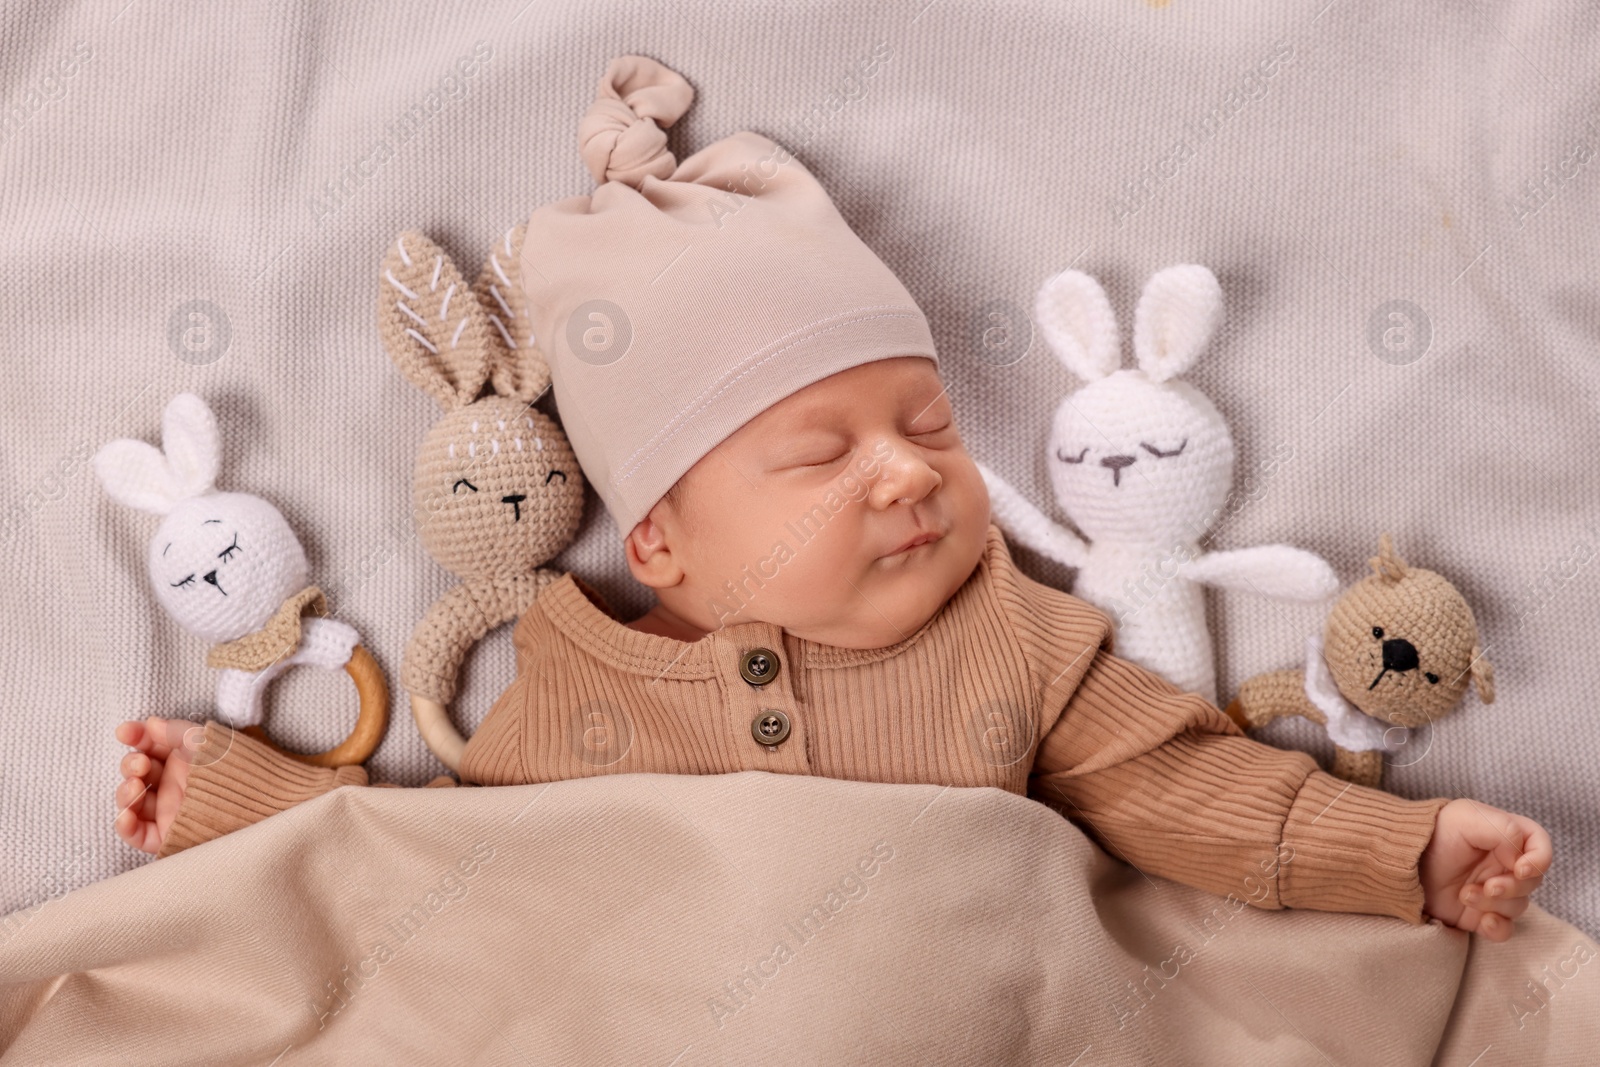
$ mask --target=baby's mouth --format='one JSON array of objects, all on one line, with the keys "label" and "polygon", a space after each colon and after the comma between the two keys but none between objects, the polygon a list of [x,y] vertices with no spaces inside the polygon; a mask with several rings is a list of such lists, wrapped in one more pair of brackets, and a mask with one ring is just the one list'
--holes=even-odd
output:
[{"label": "baby's mouth", "polygon": [[920,549],[933,544],[942,539],[943,534],[935,532],[925,532],[910,539],[895,549],[885,554],[881,558],[887,559],[905,556],[915,553]]}]

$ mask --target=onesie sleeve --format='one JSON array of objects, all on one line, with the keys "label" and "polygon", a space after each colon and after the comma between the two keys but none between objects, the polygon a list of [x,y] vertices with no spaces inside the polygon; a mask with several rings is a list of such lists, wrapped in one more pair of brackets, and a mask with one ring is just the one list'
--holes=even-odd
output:
[{"label": "onesie sleeve", "polygon": [[1269,909],[1292,908],[1391,915],[1418,925],[1426,920],[1417,866],[1446,798],[1414,801],[1337,779],[1318,768],[1309,754],[1277,749],[1249,738],[1212,703],[1102,649],[1041,741],[1030,776],[1029,795],[1057,807],[1111,852],[1139,869]]},{"label": "onesie sleeve", "polygon": [[1293,908],[1391,915],[1418,925],[1426,920],[1417,866],[1447,797],[1416,801],[1333,778],[1306,753],[1280,750],[1251,739],[1211,702],[1115,655],[1113,622],[1100,608],[1020,574],[1003,555],[991,575],[1040,694],[1037,740],[1027,793],[1069,817],[1111,854],[1141,870],[1268,909]]},{"label": "onesie sleeve", "polygon": [[[346,784],[398,788],[395,783],[370,783],[364,766],[321,768],[304,764],[214,720],[204,725],[204,741],[192,758],[183,801],[157,855],[159,859],[241,828]],[[429,782],[427,787],[455,786],[454,779],[442,775]]]}]

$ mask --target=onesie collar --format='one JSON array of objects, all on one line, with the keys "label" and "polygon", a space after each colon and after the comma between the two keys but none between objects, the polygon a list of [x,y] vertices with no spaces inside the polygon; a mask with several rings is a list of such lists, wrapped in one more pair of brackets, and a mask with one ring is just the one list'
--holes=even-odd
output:
[{"label": "onesie collar", "polygon": [[570,571],[546,587],[536,602],[555,627],[572,639],[578,646],[606,659],[613,667],[639,674],[686,679],[702,679],[717,676],[727,645],[742,649],[763,647],[782,652],[790,662],[809,668],[837,669],[854,667],[895,657],[920,643],[940,620],[963,613],[973,597],[989,585],[991,567],[1012,565],[999,527],[990,522],[985,550],[971,576],[941,608],[913,633],[891,645],[869,649],[843,648],[794,637],[775,624],[757,621],[728,624],[691,643],[630,629],[608,605],[598,591]]}]

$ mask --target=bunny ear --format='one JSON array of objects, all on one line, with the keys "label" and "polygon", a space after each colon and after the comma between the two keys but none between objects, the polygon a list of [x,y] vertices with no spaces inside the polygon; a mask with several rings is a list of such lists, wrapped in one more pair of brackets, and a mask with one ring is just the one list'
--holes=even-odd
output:
[{"label": "bunny ear", "polygon": [[1120,364],[1119,338],[1115,316],[1101,286],[1088,274],[1068,269],[1046,280],[1035,297],[1035,318],[1052,350],[1071,373],[1088,382],[1102,378],[1117,370]]},{"label": "bunny ear", "polygon": [[1177,265],[1160,270],[1148,282],[1136,309],[1134,343],[1138,364],[1153,381],[1164,381],[1183,373],[1192,365],[1211,338],[1220,320],[1221,306],[1220,286],[1212,272],[1201,265]]},{"label": "bunny ear", "polygon": [[108,496],[119,503],[132,508],[161,515],[168,514],[183,496],[176,478],[159,450],[147,443],[130,439],[116,439],[102,446],[93,457],[92,464],[97,476]]},{"label": "bunny ear", "polygon": [[521,253],[526,226],[520,225],[508,230],[493,248],[478,277],[474,290],[501,342],[490,372],[495,393],[532,403],[551,384],[547,361],[535,345],[531,316],[522,286]]},{"label": "bunny ear", "polygon": [[116,439],[99,448],[92,461],[96,474],[109,497],[126,506],[161,515],[169,514],[179,501],[211,491],[220,464],[220,436],[214,415],[202,399],[191,393],[179,393],[170,400],[163,414],[163,442],[165,454],[148,443],[130,439]]},{"label": "bunny ear", "polygon": [[169,468],[181,495],[185,497],[197,496],[210,491],[214,484],[220,465],[220,434],[214,414],[201,398],[191,393],[181,393],[174,396],[165,409],[163,417],[163,448]]},{"label": "bunny ear", "polygon": [[378,327],[392,360],[408,380],[434,397],[447,411],[475,401],[502,341],[448,256],[424,235],[408,230],[391,245],[383,261],[378,300]]}]

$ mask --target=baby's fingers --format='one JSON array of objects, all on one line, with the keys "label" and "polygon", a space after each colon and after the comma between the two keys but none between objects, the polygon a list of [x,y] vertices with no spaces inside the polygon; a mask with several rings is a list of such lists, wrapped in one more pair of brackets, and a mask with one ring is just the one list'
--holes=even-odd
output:
[{"label": "baby's fingers", "polygon": [[1504,942],[1512,936],[1513,930],[1512,919],[1493,912],[1486,912],[1472,906],[1468,906],[1454,925],[1459,929],[1477,934],[1495,942]]},{"label": "baby's fingers", "polygon": [[154,817],[156,793],[144,780],[134,777],[124,779],[116,789],[115,798],[119,813],[126,810],[131,810],[142,819],[149,819]]},{"label": "baby's fingers", "polygon": [[159,784],[164,767],[163,763],[153,760],[147,755],[141,752],[130,752],[124,756],[118,768],[125,778],[134,778],[146,780],[153,789]]},{"label": "baby's fingers", "polygon": [[1542,876],[1549,868],[1553,860],[1553,845],[1549,835],[1542,826],[1530,819],[1518,816],[1518,820],[1525,831],[1522,854],[1517,860],[1513,869],[1517,877],[1527,880]]},{"label": "baby's fingers", "polygon": [[166,719],[155,716],[150,716],[142,722],[128,721],[120,724],[116,731],[118,739],[157,760],[165,760],[173,750],[182,747],[185,733],[189,730],[196,728],[198,724],[183,719]]},{"label": "baby's fingers", "polygon": [[1499,875],[1486,879],[1483,885],[1484,892],[1491,899],[1501,899],[1524,898],[1528,896],[1542,884],[1543,874],[1541,873],[1529,878],[1521,879],[1508,875]]},{"label": "baby's fingers", "polygon": [[129,845],[142,851],[153,854],[159,851],[159,842],[156,827],[153,821],[139,819],[131,809],[125,808],[118,813],[114,824],[117,835]]},{"label": "baby's fingers", "polygon": [[1508,919],[1515,919],[1526,911],[1530,903],[1526,895],[1499,898],[1487,896],[1481,887],[1474,885],[1468,887],[1462,894],[1463,903],[1470,908],[1483,913],[1492,913]]}]

